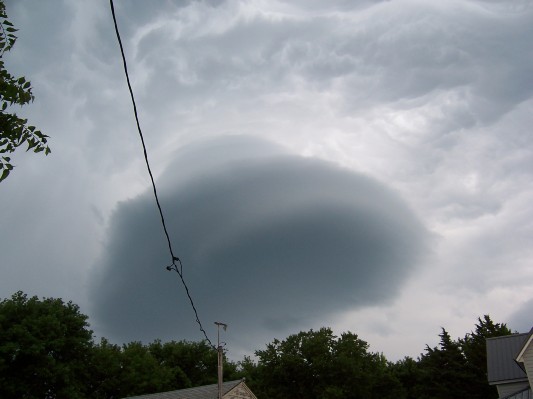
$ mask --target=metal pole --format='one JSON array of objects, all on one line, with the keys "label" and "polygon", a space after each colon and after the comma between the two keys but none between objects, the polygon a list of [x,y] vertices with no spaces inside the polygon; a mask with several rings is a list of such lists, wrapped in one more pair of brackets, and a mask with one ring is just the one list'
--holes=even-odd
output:
[{"label": "metal pole", "polygon": [[218,399],[222,399],[222,393],[223,371],[223,353],[222,346],[220,342],[220,326],[222,326],[226,331],[227,326],[228,325],[220,322],[214,322],[217,326],[217,344],[218,372]]}]

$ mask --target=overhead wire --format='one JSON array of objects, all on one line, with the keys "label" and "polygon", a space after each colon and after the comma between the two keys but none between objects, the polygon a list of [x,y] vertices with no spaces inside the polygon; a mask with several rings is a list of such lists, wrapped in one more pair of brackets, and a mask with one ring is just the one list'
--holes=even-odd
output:
[{"label": "overhead wire", "polygon": [[130,81],[125,54],[120,35],[116,18],[113,0],[110,0],[110,6],[115,30],[122,58],[124,70],[128,87],[130,94],[137,128],[142,145],[146,165],[150,178],[156,203],[159,213],[162,225],[167,242],[171,258],[171,265],[166,267],[168,271],[176,271],[180,278],[193,311],[198,325],[206,340],[212,348],[217,349],[212,343],[202,325],[195,305],[183,275],[183,264],[179,257],[175,255],[173,250],[169,232],[166,226],[165,218],[163,212],[158,196],[155,181],[151,170],[144,138],[140,124],[136,104],[132,87]]}]

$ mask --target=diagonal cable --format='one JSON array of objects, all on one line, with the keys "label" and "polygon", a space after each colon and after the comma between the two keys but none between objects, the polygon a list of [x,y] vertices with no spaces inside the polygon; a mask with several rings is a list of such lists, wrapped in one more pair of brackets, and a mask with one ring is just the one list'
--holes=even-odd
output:
[{"label": "diagonal cable", "polygon": [[110,0],[110,5],[116,34],[119,45],[122,58],[125,75],[132,102],[134,114],[139,135],[142,144],[145,162],[150,178],[157,207],[158,208],[162,225],[167,242],[171,258],[171,265],[166,267],[169,271],[173,270],[176,271],[180,278],[195,315],[197,324],[210,346],[216,349],[209,338],[199,318],[198,313],[188,287],[183,276],[183,266],[181,260],[174,254],[169,233],[168,232],[162,208],[158,196],[154,178],[150,166],[146,147],[140,124],[135,100],[132,87],[130,82],[126,59],[119,31],[114,8],[113,0]]}]

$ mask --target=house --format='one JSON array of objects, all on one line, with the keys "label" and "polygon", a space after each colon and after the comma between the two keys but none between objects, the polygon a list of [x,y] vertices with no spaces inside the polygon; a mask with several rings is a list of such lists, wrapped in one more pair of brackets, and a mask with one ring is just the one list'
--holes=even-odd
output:
[{"label": "house", "polygon": [[[178,390],[130,397],[124,399],[218,399],[218,384],[213,384],[198,387]],[[225,399],[258,399],[247,386],[243,380],[235,380],[222,383],[222,398]]]},{"label": "house", "polygon": [[533,399],[531,387],[533,386],[533,329],[528,333],[520,334],[516,334],[500,337],[488,338],[486,342],[487,346],[487,364],[488,380],[489,384],[497,386],[498,394],[500,399]]}]

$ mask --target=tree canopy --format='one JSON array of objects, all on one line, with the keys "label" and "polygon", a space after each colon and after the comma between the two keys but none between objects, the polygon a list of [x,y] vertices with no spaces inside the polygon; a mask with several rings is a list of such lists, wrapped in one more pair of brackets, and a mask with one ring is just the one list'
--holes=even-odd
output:
[{"label": "tree canopy", "polygon": [[407,398],[433,399],[446,398],[446,399],[461,398],[497,399],[498,395],[496,387],[488,385],[487,374],[486,343],[487,338],[509,335],[513,333],[505,324],[493,322],[487,314],[483,318],[479,318],[474,330],[463,337],[453,340],[445,328],[441,329],[439,346],[433,348],[428,346],[417,362],[408,358],[394,365],[395,373],[407,389]]},{"label": "tree canopy", "polygon": [[[0,301],[0,398],[56,399],[65,398],[118,398],[217,383],[217,352],[205,342],[174,341],[163,343],[157,340],[151,343],[132,342],[121,345],[112,344],[105,337],[95,344],[88,322],[88,317],[80,312],[79,307],[71,302],[65,303],[61,299],[29,297],[22,292],[17,292],[9,299]],[[240,377],[235,363],[226,360],[224,367],[224,378],[228,380]]]},{"label": "tree canopy", "polygon": [[[0,398],[45,398],[50,399],[73,398],[109,399],[160,392],[217,383],[217,353],[207,342],[173,341],[164,343],[158,340],[149,343],[133,342],[116,345],[104,338],[95,343],[86,317],[73,302],[64,303],[61,299],[29,297],[21,291],[0,302]],[[512,334],[505,324],[495,323],[487,315],[479,319],[473,331],[456,340],[442,327],[439,346],[427,347],[417,360],[408,357],[395,363],[389,362],[383,354],[370,352],[368,343],[349,331],[336,336],[330,328],[300,332],[281,340],[276,339],[255,353],[256,359],[245,357],[243,361],[236,363],[226,360],[224,366],[224,380],[231,380],[246,377],[247,384],[259,398],[316,398],[320,399],[355,398],[433,399],[444,398],[498,398],[496,389],[487,383],[486,356],[486,338]]]},{"label": "tree canopy", "polygon": [[71,302],[65,303],[60,299],[49,298],[40,300],[35,296],[30,298],[21,292],[17,292],[11,298],[0,301],[0,398],[85,398],[87,376],[92,344],[92,332],[88,329],[87,316],[80,313],[78,306]]},{"label": "tree canopy", "polygon": [[13,111],[13,106],[22,106],[34,101],[31,83],[24,76],[16,77],[6,70],[3,56],[13,48],[17,38],[15,34],[17,30],[7,18],[6,9],[4,1],[0,0],[0,182],[7,178],[13,168],[9,154],[13,153],[18,147],[27,144],[27,151],[31,150],[36,153],[43,152],[48,155],[51,151],[47,143],[47,136],[33,126],[28,124],[28,120],[20,117]]},{"label": "tree canopy", "polygon": [[396,398],[401,397],[402,386],[387,369],[387,363],[383,355],[368,352],[368,344],[355,334],[349,332],[341,334],[340,337],[335,336],[330,328],[322,328],[317,331],[302,332],[290,336],[283,341],[275,340],[264,349],[256,351],[256,355],[259,359],[257,371],[261,378],[252,378],[251,387],[264,397],[275,398],[370,398]]}]

